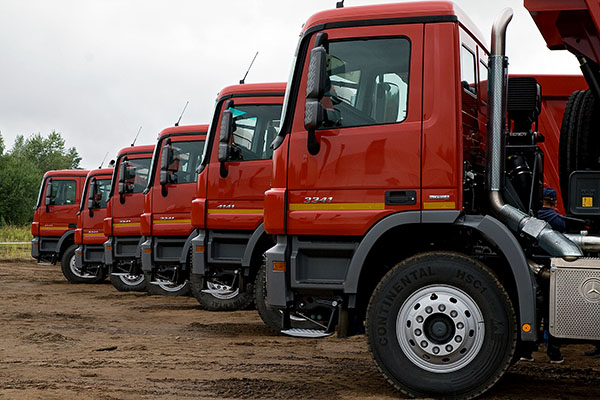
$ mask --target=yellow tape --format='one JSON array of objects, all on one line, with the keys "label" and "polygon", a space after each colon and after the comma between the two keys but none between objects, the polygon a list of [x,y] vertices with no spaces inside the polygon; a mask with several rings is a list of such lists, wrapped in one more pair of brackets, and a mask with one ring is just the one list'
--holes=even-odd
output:
[{"label": "yellow tape", "polygon": [[423,209],[429,210],[434,209],[455,209],[456,207],[456,203],[454,202],[424,202],[423,205]]},{"label": "yellow tape", "polygon": [[289,205],[289,210],[293,211],[312,210],[385,210],[385,203],[317,203],[313,204],[299,203],[293,203]]},{"label": "yellow tape", "polygon": [[260,209],[239,209],[232,208],[228,209],[209,209],[207,210],[208,214],[253,214],[260,215],[264,214],[264,210]]},{"label": "yellow tape", "polygon": [[191,223],[191,219],[174,219],[170,220],[154,220],[153,223],[156,224],[160,224],[179,223]]},{"label": "yellow tape", "polygon": [[115,227],[120,226],[140,226],[140,223],[132,222],[128,222],[130,223],[115,223],[114,225]]}]

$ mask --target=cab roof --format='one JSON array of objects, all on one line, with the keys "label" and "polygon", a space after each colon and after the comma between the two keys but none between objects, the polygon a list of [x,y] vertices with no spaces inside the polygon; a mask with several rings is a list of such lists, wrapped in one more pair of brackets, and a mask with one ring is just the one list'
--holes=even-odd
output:
[{"label": "cab roof", "polygon": [[225,97],[231,97],[240,96],[251,97],[252,94],[259,95],[263,95],[270,94],[275,97],[284,96],[286,87],[286,83],[282,82],[277,82],[275,83],[250,83],[227,86],[218,93],[217,98],[219,100]]},{"label": "cab roof", "polygon": [[198,125],[194,125],[176,126],[166,128],[161,131],[158,136],[159,139],[163,137],[175,134],[190,133],[199,133],[206,134],[209,126],[206,124],[202,124]]},{"label": "cab roof", "polygon": [[421,2],[412,2],[361,6],[336,8],[319,12],[311,16],[304,25],[301,33],[305,34],[308,30],[314,30],[350,26],[365,25],[365,21],[372,21],[374,26],[381,20],[390,20],[385,23],[393,23],[393,19],[404,20],[397,23],[415,23],[458,22],[480,42],[487,49],[487,41],[477,27],[459,7],[450,1],[423,1]]},{"label": "cab roof", "polygon": [[137,146],[131,146],[124,148],[119,151],[117,156],[119,157],[126,154],[139,153],[147,153],[152,154],[154,150],[155,145],[141,145]]},{"label": "cab roof", "polygon": [[48,171],[44,174],[44,178],[50,177],[65,176],[80,176],[84,177],[88,175],[89,170],[84,170],[69,169],[65,170],[54,170]]},{"label": "cab roof", "polygon": [[102,169],[98,169],[90,170],[88,174],[87,175],[88,178],[94,176],[101,175],[105,175],[112,176],[113,172],[113,168],[100,168]]}]

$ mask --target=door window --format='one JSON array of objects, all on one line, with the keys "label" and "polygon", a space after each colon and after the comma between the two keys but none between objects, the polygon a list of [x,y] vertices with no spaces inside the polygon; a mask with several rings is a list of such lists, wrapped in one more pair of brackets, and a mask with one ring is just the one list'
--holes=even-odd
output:
[{"label": "door window", "polygon": [[269,146],[278,133],[282,106],[280,105],[234,105],[232,109],[234,120],[233,143],[235,150],[234,155],[232,159],[238,161],[245,161],[271,159],[273,150]]},{"label": "door window", "polygon": [[322,103],[326,113],[323,129],[335,127],[347,127],[394,123],[404,121],[407,113],[410,54],[410,41],[404,37],[392,38],[361,39],[328,43],[327,72],[326,90]]},{"label": "door window", "polygon": [[111,184],[111,179],[100,179],[96,181],[96,200],[99,204],[99,208],[106,208],[107,202],[110,194]]},{"label": "door window", "polygon": [[52,183],[51,194],[52,200],[51,204],[59,206],[62,205],[68,205],[75,204],[76,198],[76,180],[53,180]]},{"label": "door window", "polygon": [[148,173],[151,160],[150,158],[142,158],[140,159],[129,159],[125,172],[126,192],[129,193],[141,193],[146,188],[148,177]]},{"label": "door window", "polygon": [[[191,183],[196,181],[196,170],[200,163],[202,158],[203,149],[204,145],[204,141],[181,141],[177,142],[171,142],[170,146],[172,151],[172,158],[168,162],[167,179],[169,184]],[[166,156],[163,152],[162,157]]]},{"label": "door window", "polygon": [[475,94],[477,93],[476,78],[476,61],[474,53],[472,52],[464,46],[461,46],[461,82],[464,89],[471,93]]}]

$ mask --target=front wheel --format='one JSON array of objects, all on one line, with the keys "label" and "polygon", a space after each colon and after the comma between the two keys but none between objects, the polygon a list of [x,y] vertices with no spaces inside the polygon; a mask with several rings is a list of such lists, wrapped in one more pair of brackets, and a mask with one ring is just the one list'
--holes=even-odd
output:
[{"label": "front wheel", "polygon": [[77,267],[75,250],[77,249],[78,245],[72,245],[64,251],[61,261],[61,270],[66,279],[71,283],[97,283],[105,279],[105,275],[101,269],[97,274],[89,272]]},{"label": "front wheel", "polygon": [[244,291],[240,291],[240,280],[238,274],[233,274],[229,276],[204,278],[196,274],[191,274],[190,280],[192,293],[203,308],[209,311],[231,311],[245,309],[249,307],[253,301],[254,288],[252,283],[247,283]]},{"label": "front wheel", "polygon": [[118,291],[125,292],[133,291],[136,292],[142,292],[146,291],[146,283],[145,278],[143,274],[136,274],[138,275],[128,274],[124,275],[120,274],[119,275],[111,274],[110,276],[110,280],[112,284]]},{"label": "front wheel", "polygon": [[515,349],[517,336],[515,312],[506,291],[492,272],[481,262],[457,253],[437,252],[414,256],[398,264],[383,278],[372,295],[367,312],[366,330],[369,349],[378,367],[392,385],[408,395],[417,397],[472,398],[481,394],[491,387],[503,374],[509,366]]},{"label": "front wheel", "polygon": [[177,284],[164,280],[157,280],[154,282],[151,281],[151,274],[146,272],[144,274],[146,285],[147,290],[150,295],[171,296],[187,296],[190,292],[190,282],[186,279],[183,283]]}]

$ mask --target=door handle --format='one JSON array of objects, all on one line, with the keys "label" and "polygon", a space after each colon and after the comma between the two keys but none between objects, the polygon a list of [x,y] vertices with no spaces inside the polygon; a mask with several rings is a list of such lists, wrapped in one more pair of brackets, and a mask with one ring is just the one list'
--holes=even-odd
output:
[{"label": "door handle", "polygon": [[386,191],[385,196],[385,205],[416,205],[416,191],[410,190],[408,191]]}]

